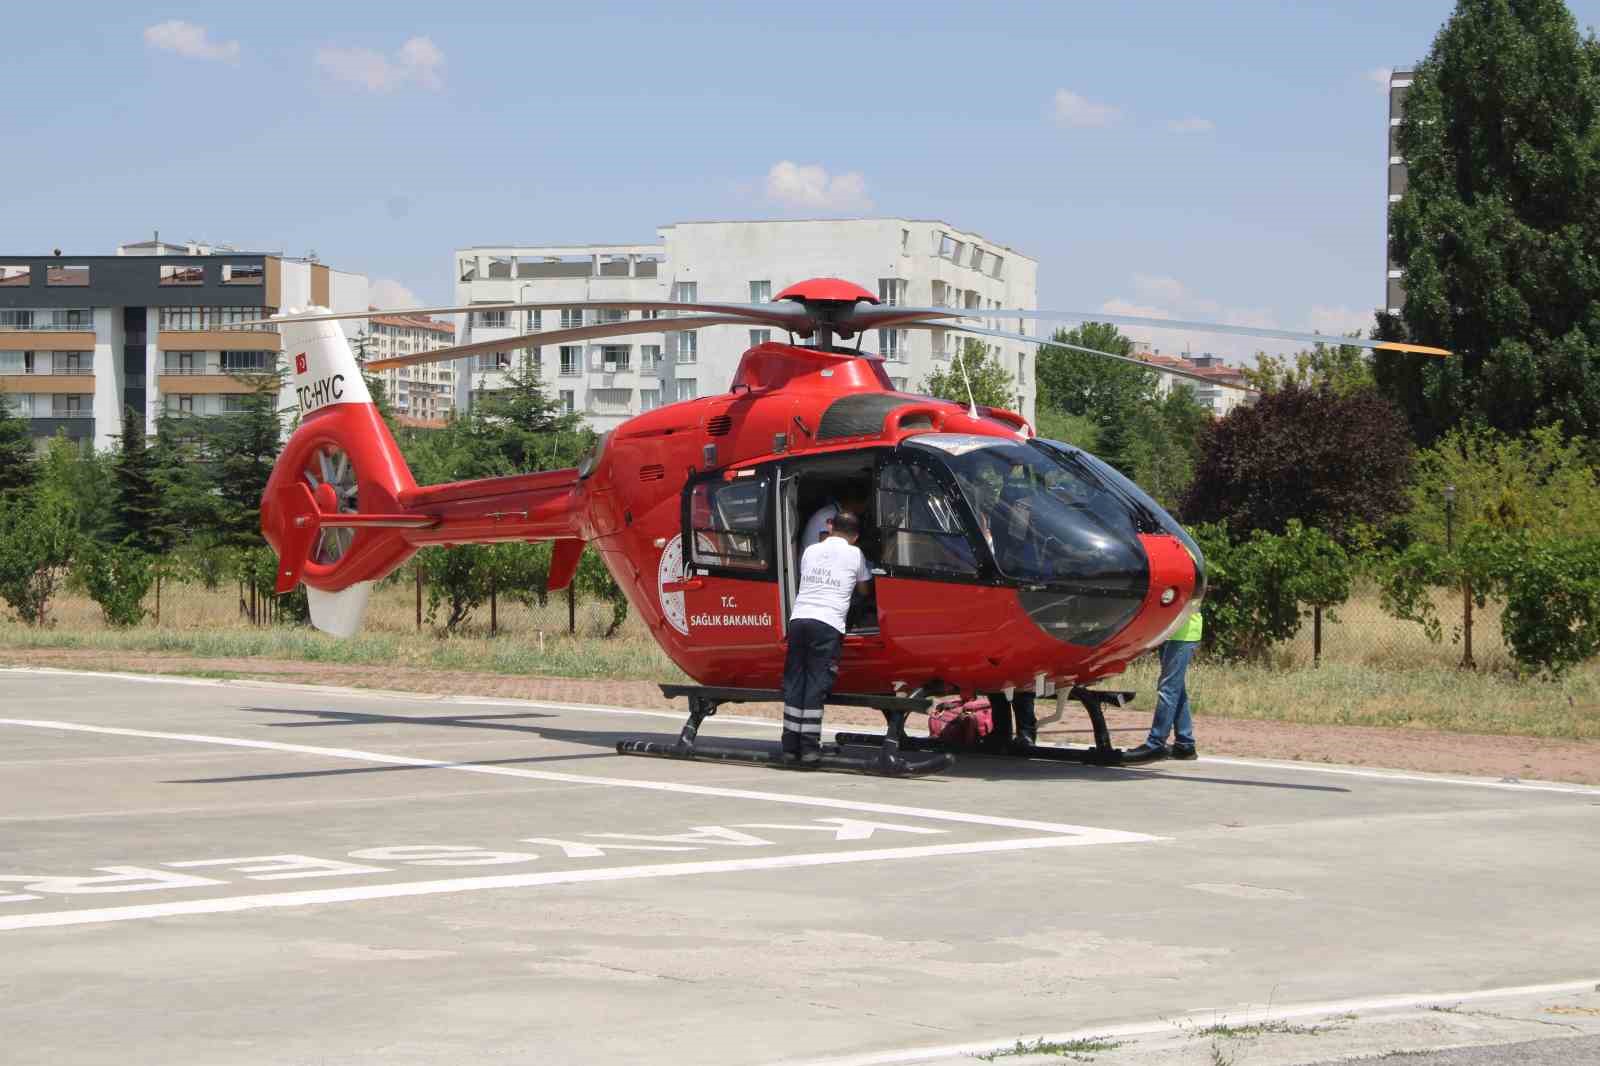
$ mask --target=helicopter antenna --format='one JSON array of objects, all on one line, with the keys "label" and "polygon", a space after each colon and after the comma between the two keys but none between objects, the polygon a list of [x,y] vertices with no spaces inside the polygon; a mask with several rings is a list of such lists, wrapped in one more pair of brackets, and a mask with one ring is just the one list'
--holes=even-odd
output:
[{"label": "helicopter antenna", "polygon": [[975,401],[963,357],[964,344],[957,349],[956,356],[957,365],[960,369],[969,399],[969,416],[973,418],[978,417]]}]

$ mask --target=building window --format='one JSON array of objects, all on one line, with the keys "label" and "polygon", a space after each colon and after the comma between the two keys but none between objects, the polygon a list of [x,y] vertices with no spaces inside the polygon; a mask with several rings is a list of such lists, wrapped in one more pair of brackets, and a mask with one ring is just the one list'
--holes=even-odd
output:
[{"label": "building window", "polygon": [[697,303],[697,282],[678,282],[673,284],[671,302],[686,303]]},{"label": "building window", "polygon": [[962,243],[957,241],[947,233],[941,233],[939,239],[938,256],[954,261],[958,258]]},{"label": "building window", "polygon": [[906,279],[890,278],[880,278],[878,282],[880,304],[888,306],[899,306],[904,304],[907,284]]},{"label": "building window", "polygon": [[641,408],[641,412],[649,411],[658,407],[660,403],[660,394],[659,389],[646,389],[640,391]]},{"label": "building window", "polygon": [[749,341],[751,348],[771,341],[771,329],[753,329],[749,331]]},{"label": "building window", "polygon": [[220,353],[222,371],[229,372],[262,373],[274,368],[276,353],[264,351],[225,351]]},{"label": "building window", "polygon": [[52,397],[52,413],[55,418],[79,418],[87,414],[84,403],[86,397],[75,394],[57,394]]},{"label": "building window", "polygon": [[579,376],[582,372],[582,346],[573,345],[559,347],[560,358],[559,375],[565,377],[572,377]]},{"label": "building window", "polygon": [[973,269],[981,271],[985,254],[981,247],[973,246],[971,256],[970,265]]},{"label": "building window", "polygon": [[90,283],[90,267],[85,265],[48,266],[46,273],[46,281],[48,286],[69,287],[87,287]]},{"label": "building window", "polygon": [[767,475],[731,481],[703,481],[696,484],[690,493],[689,516],[692,535],[690,561],[695,564],[749,571],[765,571],[770,568],[773,554],[768,502],[772,480]]},{"label": "building window", "polygon": [[626,310],[614,309],[601,309],[597,314],[597,320],[601,323],[615,323],[627,321],[630,313]]},{"label": "building window", "polygon": [[[93,353],[73,352],[54,352],[52,358],[52,372],[56,374],[75,374],[82,373],[92,368]],[[86,368],[85,363],[90,364]]]},{"label": "building window", "polygon": [[1017,385],[1026,387],[1027,379],[1025,357],[1025,353],[1018,352],[1017,355]]},{"label": "building window", "polygon": [[264,285],[265,269],[263,264],[222,264],[222,284],[239,285]]},{"label": "building window", "polygon": [[677,364],[691,364],[697,362],[697,331],[683,331],[676,334],[677,339],[676,360]]},{"label": "building window", "polygon": [[[538,332],[542,330],[542,312],[537,309],[527,311],[526,324],[526,333]],[[433,340],[437,341],[439,337],[434,337]]]},{"label": "building window", "polygon": [[34,329],[34,312],[29,310],[2,309],[0,313],[0,330],[26,331]]},{"label": "building window", "polygon": [[680,401],[694,399],[697,394],[697,382],[692,379],[677,379],[676,384],[676,398]]},{"label": "building window", "polygon": [[246,410],[246,397],[238,394],[225,394],[222,398],[222,412],[227,413],[238,413]]},{"label": "building window", "polygon": [[902,362],[906,361],[907,331],[895,329],[884,329],[878,331],[879,354],[883,356],[885,360],[893,362]]},{"label": "building window", "polygon": [[194,397],[191,395],[180,395],[175,397],[177,409],[179,413],[190,414],[194,413]]},{"label": "building window", "polygon": [[754,280],[749,282],[750,302],[758,304],[770,303],[772,298],[772,288],[770,280]]},{"label": "building window", "polygon": [[0,286],[9,287],[25,287],[31,284],[31,267],[27,265],[7,264],[0,264]]},{"label": "building window", "polygon": [[908,254],[911,237],[911,230],[902,228],[901,233],[901,254]]},{"label": "building window", "polygon": [[186,375],[195,373],[194,362],[195,353],[189,352],[170,352],[165,354],[165,360],[164,369],[166,373]]},{"label": "building window", "polygon": [[563,308],[560,312],[560,329],[567,329],[578,328],[584,325],[584,311],[579,308]]},{"label": "building window", "polygon": [[473,328],[498,329],[508,328],[508,312],[504,310],[487,310],[473,313],[471,323]]},{"label": "building window", "polygon": [[561,390],[559,395],[562,407],[565,413],[571,414],[575,412],[575,392],[572,390]]},{"label": "building window", "polygon": [[890,379],[894,391],[899,392],[906,392],[907,379],[900,377],[894,377]]},{"label": "building window", "polygon": [[631,368],[631,345],[605,345],[601,347],[602,364],[606,372],[628,372]]},{"label": "building window", "polygon": [[998,255],[994,255],[990,272],[992,276],[998,279],[1002,276],[1004,258]]},{"label": "building window", "polygon": [[660,345],[641,345],[641,373],[648,375],[657,375],[662,359],[662,350]]},{"label": "building window", "polygon": [[[211,308],[189,307],[164,307],[159,309],[158,328],[163,331],[191,331],[228,328],[240,328],[241,323],[261,320],[273,313],[271,308],[255,307],[223,307]],[[268,322],[262,325],[241,328],[270,331],[275,331],[276,327]],[[77,328],[93,328],[88,323]]]},{"label": "building window", "polygon": [[496,352],[494,353],[481,354],[477,356],[474,369],[480,371],[499,371],[508,368],[510,359],[509,352]]},{"label": "building window", "polygon": [[204,284],[204,273],[203,266],[198,264],[164,264],[159,266],[158,284],[162,286],[195,286]]}]

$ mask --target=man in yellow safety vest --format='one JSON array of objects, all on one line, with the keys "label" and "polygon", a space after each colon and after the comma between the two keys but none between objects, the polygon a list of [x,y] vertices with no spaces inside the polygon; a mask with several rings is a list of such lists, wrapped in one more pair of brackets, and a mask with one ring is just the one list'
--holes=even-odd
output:
[{"label": "man in yellow safety vest", "polygon": [[[1197,759],[1190,702],[1186,684],[1186,671],[1203,635],[1203,622],[1200,610],[1196,608],[1187,621],[1160,648],[1160,675],[1157,687],[1157,703],[1151,728],[1146,743],[1124,754],[1130,762],[1166,757],[1182,760]],[[1166,742],[1170,733],[1174,742],[1169,752]]]}]

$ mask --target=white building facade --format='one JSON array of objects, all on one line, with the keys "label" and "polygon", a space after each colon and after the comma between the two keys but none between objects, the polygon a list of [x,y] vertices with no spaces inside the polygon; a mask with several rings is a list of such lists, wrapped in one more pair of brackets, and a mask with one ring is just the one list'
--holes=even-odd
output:
[{"label": "white building facade", "polygon": [[[458,303],[654,300],[766,302],[793,283],[812,277],[839,276],[876,293],[884,304],[970,308],[981,317],[982,308],[1036,308],[1037,262],[1011,248],[937,220],[873,219],[677,223],[660,228],[657,245],[502,246],[465,248],[454,255]],[[551,394],[600,432],[655,406],[725,391],[744,352],[755,344],[788,337],[781,331],[725,326],[698,330],[639,334],[601,342],[529,349]],[[935,369],[948,368],[964,337],[952,331],[871,330],[860,347],[885,356],[887,373],[897,388],[914,392]],[[638,316],[641,312],[558,312],[477,312],[467,315],[461,344]],[[1036,393],[1033,345],[1001,343],[991,348],[1013,379],[1015,410],[1032,420]],[[464,409],[475,392],[503,384],[502,368],[519,355],[510,353],[460,361],[455,381],[457,405]],[[1014,328],[1014,321],[989,323],[1003,329]]]},{"label": "white building facade", "polygon": [[[393,412],[398,418],[422,424],[436,424],[448,419],[454,407],[455,363],[445,361],[379,370]],[[404,356],[454,346],[456,329],[453,325],[421,315],[373,315],[368,321],[365,339],[366,359],[373,360]]]}]

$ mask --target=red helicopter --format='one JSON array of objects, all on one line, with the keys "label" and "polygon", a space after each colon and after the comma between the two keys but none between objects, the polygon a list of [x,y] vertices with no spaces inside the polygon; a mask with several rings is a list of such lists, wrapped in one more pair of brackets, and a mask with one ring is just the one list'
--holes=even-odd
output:
[{"label": "red helicopter", "polygon": [[[301,420],[280,455],[262,501],[262,531],[279,556],[278,591],[305,584],[314,625],[342,636],[357,630],[371,587],[425,545],[552,540],[551,590],[569,584],[585,545],[594,547],[664,651],[697,685],[662,687],[690,699],[690,719],[677,743],[624,742],[633,753],[767,761],[769,752],[697,742],[699,723],[721,703],[774,698],[807,516],[832,499],[869,500],[862,548],[873,563],[875,602],[857,606],[844,641],[834,702],[878,707],[890,722],[885,737],[853,737],[878,749],[832,751],[832,768],[914,774],[949,765],[933,742],[904,734],[904,717],[940,693],[990,692],[1047,678],[1083,702],[1096,726],[1094,749],[1051,748],[1060,758],[1117,762],[1100,709],[1132,695],[1086,689],[1165,640],[1204,596],[1204,558],[1176,520],[1112,467],[1074,446],[1040,439],[1016,412],[896,392],[878,357],[858,349],[868,329],[947,329],[1038,345],[1058,341],[964,324],[960,309],[883,306],[865,289],[835,278],[793,284],[768,304],[599,301],[478,305],[407,313],[573,308],[669,313],[472,344],[370,362],[375,369],[627,334],[738,324],[785,329],[791,343],[766,342],[746,351],[726,393],[671,404],[636,416],[606,434],[578,468],[419,487],[370,398],[338,320],[380,313],[328,314],[317,308],[275,316],[292,369]],[[984,309],[981,317],[1122,321],[1324,342],[1328,337],[1124,316]],[[1442,356],[1440,348],[1350,339],[1340,343]],[[1143,365],[1112,353],[1078,350]]]}]

